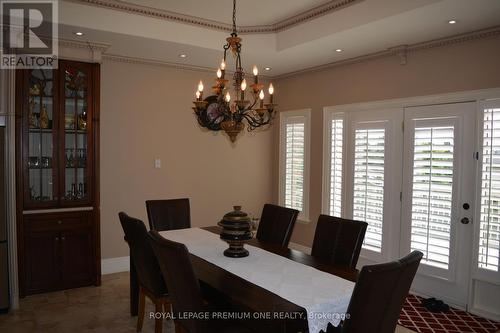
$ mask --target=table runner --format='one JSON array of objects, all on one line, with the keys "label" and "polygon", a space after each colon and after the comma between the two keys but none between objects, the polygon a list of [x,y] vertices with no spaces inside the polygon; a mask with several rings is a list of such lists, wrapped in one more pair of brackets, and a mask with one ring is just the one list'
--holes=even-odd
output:
[{"label": "table runner", "polygon": [[251,255],[244,258],[228,258],[223,255],[223,251],[228,247],[227,243],[220,240],[219,235],[197,228],[192,228],[159,232],[163,237],[170,240],[185,244],[190,253],[269,291],[307,310],[309,333],[317,333],[321,330],[326,331],[327,324],[330,322],[337,327],[341,319],[340,316],[346,313],[353,289],[354,283],[341,278],[337,276],[320,271],[314,268],[250,245],[244,245]]}]

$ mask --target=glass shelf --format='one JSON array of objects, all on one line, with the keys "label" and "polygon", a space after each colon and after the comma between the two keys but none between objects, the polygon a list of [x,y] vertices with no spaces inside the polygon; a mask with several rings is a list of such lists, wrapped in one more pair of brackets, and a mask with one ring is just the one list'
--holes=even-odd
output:
[{"label": "glass shelf", "polygon": [[29,132],[32,133],[53,133],[53,129],[51,128],[41,129],[43,128],[29,128]]}]

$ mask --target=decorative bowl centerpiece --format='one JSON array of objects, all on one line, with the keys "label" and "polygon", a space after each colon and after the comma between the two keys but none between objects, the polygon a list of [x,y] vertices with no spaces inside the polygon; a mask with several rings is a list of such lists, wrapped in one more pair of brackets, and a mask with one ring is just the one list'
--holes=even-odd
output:
[{"label": "decorative bowl centerpiece", "polygon": [[224,215],[223,219],[218,224],[222,229],[220,236],[221,239],[229,244],[229,248],[225,250],[223,254],[228,257],[237,258],[245,257],[249,255],[248,250],[244,249],[244,242],[252,238],[251,225],[251,220],[247,213],[241,211],[242,206],[233,206],[234,210]]}]

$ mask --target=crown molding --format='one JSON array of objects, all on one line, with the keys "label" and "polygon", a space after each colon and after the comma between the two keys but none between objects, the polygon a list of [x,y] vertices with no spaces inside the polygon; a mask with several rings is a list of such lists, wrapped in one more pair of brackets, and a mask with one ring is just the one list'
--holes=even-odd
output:
[{"label": "crown molding", "polygon": [[150,59],[138,57],[133,57],[125,56],[114,54],[105,54],[101,57],[106,61],[110,61],[133,64],[148,65],[152,65],[184,70],[203,72],[215,72],[213,68],[211,68],[200,66],[190,65],[171,62]]},{"label": "crown molding", "polygon": [[[135,4],[122,0],[64,0],[64,1],[105,8],[125,12],[132,14],[141,15],[175,22],[185,24],[195,25],[203,28],[227,32],[232,32],[232,25],[226,23],[178,13],[160,9]],[[238,32],[242,34],[271,33],[279,32],[307,22],[322,16],[366,0],[331,0],[331,1],[280,21],[270,25],[238,26]]]},{"label": "crown molding", "polygon": [[279,75],[272,77],[275,79],[282,79],[307,73],[319,71],[335,67],[363,62],[384,57],[396,55],[400,57],[400,64],[405,66],[408,56],[413,52],[452,45],[482,39],[493,37],[500,36],[500,26],[496,26],[489,28],[475,31],[443,38],[428,41],[409,45],[404,45],[388,48],[388,49],[360,56],[321,65],[312,67]]},{"label": "crown molding", "polygon": [[[184,64],[144,58],[138,57],[132,57],[113,54],[103,54],[102,59],[106,61],[134,64],[145,65],[149,65],[165,67],[174,69],[200,72],[211,73],[216,73],[214,68],[199,66]],[[265,75],[258,75],[263,80],[270,80],[272,77]],[[226,69],[226,73],[232,75],[235,71],[227,70]]]},{"label": "crown molding", "polygon": [[98,51],[103,53],[107,51],[107,50],[111,45],[111,44],[99,42],[88,41],[82,42],[84,41],[78,41],[66,39],[59,39],[58,42],[60,47],[64,47],[80,49],[89,49],[94,51]]}]

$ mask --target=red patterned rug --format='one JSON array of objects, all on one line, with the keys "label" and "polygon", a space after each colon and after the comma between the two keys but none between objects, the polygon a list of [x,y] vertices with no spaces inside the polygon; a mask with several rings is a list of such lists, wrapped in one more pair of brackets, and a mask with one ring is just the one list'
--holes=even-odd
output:
[{"label": "red patterned rug", "polygon": [[399,319],[398,324],[416,332],[423,333],[480,333],[497,333],[500,329],[500,323],[489,320],[469,313],[464,311],[452,308],[447,313],[432,313],[425,309],[421,304],[422,298],[414,295],[409,295],[404,305]]}]

